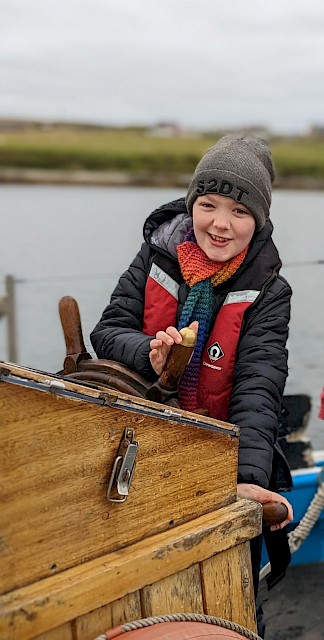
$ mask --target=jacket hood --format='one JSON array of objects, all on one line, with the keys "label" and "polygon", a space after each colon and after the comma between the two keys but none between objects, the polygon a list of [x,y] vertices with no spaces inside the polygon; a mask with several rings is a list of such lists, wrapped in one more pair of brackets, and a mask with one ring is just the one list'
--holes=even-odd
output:
[{"label": "jacket hood", "polygon": [[183,242],[185,234],[189,231],[192,226],[192,218],[189,214],[186,207],[184,197],[163,205],[155,210],[147,219],[144,225],[143,233],[145,241],[149,244],[167,253],[177,260],[176,247]]},{"label": "jacket hood", "polygon": [[[143,234],[146,242],[151,246],[177,260],[177,246],[183,242],[186,233],[191,229],[193,225],[191,216],[187,210],[184,198],[180,198],[156,209],[147,219],[144,224]],[[269,268],[269,271],[274,270],[278,272],[281,266],[281,263],[278,252],[272,240],[273,225],[269,218],[261,231],[255,233],[250,244],[249,250],[242,267],[246,268],[253,262],[261,250],[266,248],[267,257],[266,262]]]}]

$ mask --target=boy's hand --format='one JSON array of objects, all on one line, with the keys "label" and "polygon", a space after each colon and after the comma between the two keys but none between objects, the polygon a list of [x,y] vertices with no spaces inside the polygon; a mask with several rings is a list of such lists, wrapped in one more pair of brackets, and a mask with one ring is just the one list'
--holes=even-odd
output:
[{"label": "boy's hand", "polygon": [[[174,343],[181,344],[182,340],[182,336],[176,328],[171,326],[164,331],[157,331],[155,338],[151,339],[150,345],[151,351],[149,356],[152,367],[157,374],[160,376],[164,368],[167,357],[171,348]],[[198,322],[194,321],[188,326],[197,333],[198,331]]]},{"label": "boy's hand", "polygon": [[237,484],[237,493],[238,497],[244,498],[256,501],[262,504],[269,502],[280,502],[286,505],[288,512],[287,519],[283,522],[277,525],[272,525],[269,529],[274,530],[281,529],[293,520],[293,510],[291,505],[286,498],[279,494],[263,488],[254,484],[242,483]]}]

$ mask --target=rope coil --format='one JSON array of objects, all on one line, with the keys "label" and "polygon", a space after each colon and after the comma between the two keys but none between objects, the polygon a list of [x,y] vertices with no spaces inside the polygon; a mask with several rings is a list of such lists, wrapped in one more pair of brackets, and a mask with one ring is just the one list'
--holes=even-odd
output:
[{"label": "rope coil", "polygon": [[[203,614],[187,613],[180,613],[178,614],[170,614],[146,618],[125,624],[120,627],[122,633],[155,625],[156,624],[167,622],[200,622],[217,626],[239,633],[243,637],[249,640],[261,640],[260,636],[251,631],[246,628],[231,621]],[[107,634],[102,634],[94,640],[107,640]]]}]

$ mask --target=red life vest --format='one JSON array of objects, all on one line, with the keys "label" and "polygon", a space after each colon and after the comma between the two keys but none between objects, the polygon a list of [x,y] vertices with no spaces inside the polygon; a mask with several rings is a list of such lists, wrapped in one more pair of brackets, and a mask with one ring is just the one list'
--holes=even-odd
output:
[{"label": "red life vest", "polygon": [[179,284],[159,266],[153,262],[147,280],[145,291],[144,313],[143,324],[143,332],[147,335],[151,336],[155,335],[158,330],[165,330],[169,326],[175,326],[178,304],[178,298]]},{"label": "red life vest", "polygon": [[[200,370],[198,396],[198,406],[207,409],[210,416],[220,420],[227,420],[229,403],[231,396],[236,353],[243,319],[244,312],[257,298],[259,291],[253,290],[231,291],[227,296],[218,314],[202,355]],[[153,262],[146,284],[144,309],[143,332],[147,335],[155,335],[158,330],[165,330],[169,326],[175,326],[178,306],[178,283],[159,266]]]}]

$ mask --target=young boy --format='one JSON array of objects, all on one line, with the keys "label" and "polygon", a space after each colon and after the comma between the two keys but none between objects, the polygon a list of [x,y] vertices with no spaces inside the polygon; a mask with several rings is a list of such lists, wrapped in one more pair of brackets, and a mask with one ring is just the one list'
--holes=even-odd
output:
[{"label": "young boy", "polygon": [[[287,372],[287,342],[291,292],[289,285],[280,274],[281,261],[271,237],[273,228],[269,216],[271,200],[271,186],[274,174],[270,151],[262,139],[225,136],[203,156],[196,168],[185,198],[166,204],[152,213],[144,224],[144,244],[129,268],[121,277],[100,321],[91,334],[92,346],[99,357],[120,361],[152,381],[161,373],[171,344],[181,342],[180,328],[190,325],[197,333],[197,342],[193,356],[180,381],[179,396],[180,406],[186,410],[206,409],[211,417],[232,422],[240,427],[238,482],[238,495],[265,503],[279,497],[272,492],[289,487],[290,476],[277,444],[278,420]],[[292,519],[292,508],[284,498],[279,499],[287,504],[288,516],[282,527]],[[254,559],[255,585],[257,581],[258,560]],[[281,477],[279,486],[277,482],[278,473]]]}]

